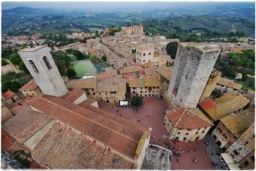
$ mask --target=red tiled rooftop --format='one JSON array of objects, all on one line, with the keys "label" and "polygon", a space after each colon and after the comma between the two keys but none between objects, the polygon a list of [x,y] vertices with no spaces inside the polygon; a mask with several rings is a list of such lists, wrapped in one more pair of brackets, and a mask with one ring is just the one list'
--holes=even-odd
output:
[{"label": "red tiled rooftop", "polygon": [[3,125],[4,128],[11,134],[20,142],[22,143],[26,141],[29,138],[36,132],[40,129],[47,123],[51,121],[52,119],[49,115],[35,111],[31,110],[28,110],[23,113],[16,116],[10,119],[6,122]]},{"label": "red tiled rooftop", "polygon": [[216,107],[216,105],[214,101],[211,99],[209,98],[205,100],[200,103],[200,106],[205,110],[206,110]]},{"label": "red tiled rooftop", "polygon": [[89,98],[87,99],[78,105],[85,108],[87,108],[87,106],[89,106],[94,103],[98,101],[97,100],[92,98]]},{"label": "red tiled rooftop", "polygon": [[208,127],[214,125],[205,117],[203,117],[203,115],[198,109],[196,110],[190,110],[183,108],[176,108],[178,109],[173,109],[169,111],[166,112],[166,114],[170,120],[173,125],[177,128],[188,129],[194,129]]},{"label": "red tiled rooftop", "polygon": [[79,97],[85,93],[84,90],[80,89],[74,89],[69,92],[64,96],[62,98],[73,103],[73,102],[79,98]]},{"label": "red tiled rooftop", "polygon": [[[102,146],[96,141],[89,140],[87,137],[75,130],[68,127],[64,124],[60,122],[55,122],[48,132],[40,141],[36,147],[32,152],[32,156],[34,157],[37,162],[44,166],[45,165],[53,169],[115,169],[129,169],[133,168],[133,163],[126,160],[115,154],[105,146]],[[111,162],[115,159],[116,161],[115,163]]]},{"label": "red tiled rooftop", "polygon": [[9,90],[7,92],[3,93],[3,96],[6,100],[14,96],[15,94],[15,93]]},{"label": "red tiled rooftop", "polygon": [[[49,96],[44,94],[43,96],[33,100],[29,101],[28,104],[34,107],[39,110],[44,112],[66,124],[83,133],[101,142],[127,156],[133,158],[135,154],[137,148],[138,142],[143,134],[139,133],[140,135],[138,137],[138,131],[130,127],[123,124],[120,124],[115,121],[109,119],[99,114],[89,110],[81,107],[58,97]],[[114,125],[117,125],[114,130],[112,127]]]},{"label": "red tiled rooftop", "polygon": [[34,90],[38,88],[38,84],[33,80],[35,79],[33,79],[31,80],[18,90],[21,91],[30,91]]}]

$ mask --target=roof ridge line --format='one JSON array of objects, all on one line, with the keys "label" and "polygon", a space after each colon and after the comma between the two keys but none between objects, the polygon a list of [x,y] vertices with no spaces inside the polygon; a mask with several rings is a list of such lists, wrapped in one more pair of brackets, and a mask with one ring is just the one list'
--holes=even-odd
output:
[{"label": "roof ridge line", "polygon": [[[69,109],[63,107],[57,104],[52,102],[52,101],[49,100],[44,98],[47,102],[48,101],[54,105],[59,106],[64,109],[73,112],[71,113],[75,113],[77,115],[81,116],[90,121],[104,127],[109,130],[113,132],[115,132],[133,141],[137,143],[139,141],[136,141],[133,139],[121,133],[114,130],[103,125],[88,118]],[[78,106],[83,109],[86,109],[78,105],[75,106]],[[96,112],[90,111],[94,113]],[[108,117],[107,119],[109,119]]]},{"label": "roof ridge line", "polygon": [[75,89],[72,90],[77,90],[73,92],[71,94],[65,98],[66,99],[73,95],[75,92],[79,90],[75,88]]},{"label": "roof ridge line", "polygon": [[175,126],[173,127],[176,127],[184,113],[185,113],[186,109],[185,107],[184,110],[177,122]]},{"label": "roof ridge line", "polygon": [[[213,126],[213,123],[209,120],[210,121],[204,120],[208,118],[202,113],[206,118],[202,117],[199,117],[197,114],[193,113],[191,113],[195,116],[196,116],[201,119],[208,123],[212,124]],[[194,110],[198,109],[201,113],[201,110],[197,108],[195,109],[191,109]],[[189,112],[190,112],[190,111],[189,110]]]}]

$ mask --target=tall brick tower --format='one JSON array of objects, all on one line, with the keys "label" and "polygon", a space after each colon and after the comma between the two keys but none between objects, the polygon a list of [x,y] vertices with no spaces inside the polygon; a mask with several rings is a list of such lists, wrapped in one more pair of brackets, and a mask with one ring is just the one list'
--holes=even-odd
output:
[{"label": "tall brick tower", "polygon": [[43,94],[55,96],[61,96],[65,95],[68,91],[64,82],[62,78],[48,49],[46,46],[34,46],[36,47],[27,48],[19,51],[18,53],[36,82],[40,88],[43,93]]},{"label": "tall brick tower", "polygon": [[167,95],[169,101],[172,106],[177,106],[187,108],[195,108],[198,103],[203,92],[212,70],[220,52],[219,46],[214,46],[198,45],[187,43],[179,43],[176,56],[172,77],[169,86]]}]

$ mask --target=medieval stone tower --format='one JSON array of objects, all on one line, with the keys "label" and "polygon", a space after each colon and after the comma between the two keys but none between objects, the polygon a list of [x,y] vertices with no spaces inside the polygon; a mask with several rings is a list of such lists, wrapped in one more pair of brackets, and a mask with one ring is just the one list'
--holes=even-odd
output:
[{"label": "medieval stone tower", "polygon": [[185,43],[179,43],[176,56],[172,77],[169,86],[167,96],[168,94],[168,99],[170,103],[173,107],[177,106],[187,108],[195,108],[204,90],[214,65],[218,57],[220,50],[217,46],[210,46],[200,45],[196,46],[195,44]]},{"label": "medieval stone tower", "polygon": [[45,46],[36,46],[34,47],[28,48],[21,50],[18,52],[23,61],[31,74],[43,93],[43,94],[55,96],[61,96],[65,95],[68,91],[60,74],[50,53],[49,52],[48,48]]}]

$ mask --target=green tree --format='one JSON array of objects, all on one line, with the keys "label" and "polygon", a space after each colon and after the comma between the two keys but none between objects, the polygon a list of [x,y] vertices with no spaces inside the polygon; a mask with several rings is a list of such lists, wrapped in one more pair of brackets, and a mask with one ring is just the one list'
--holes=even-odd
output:
[{"label": "green tree", "polygon": [[131,49],[133,55],[134,54],[136,53],[136,49]]},{"label": "green tree", "polygon": [[67,70],[70,66],[71,64],[71,60],[69,56],[68,57],[67,53],[60,51],[56,51],[58,52],[52,52],[52,55],[55,63],[60,73],[60,75],[65,76],[67,75]]},{"label": "green tree", "polygon": [[24,70],[23,71],[28,73],[29,72],[26,66],[22,60],[18,65],[20,70]]},{"label": "green tree", "polygon": [[137,93],[136,96],[133,96],[131,101],[131,105],[134,107],[137,107],[142,106],[143,102],[143,101],[142,97],[139,97]]},{"label": "green tree", "polygon": [[222,96],[221,90],[214,90],[211,95],[216,96],[214,97],[218,98]]},{"label": "green tree", "polygon": [[2,59],[1,63],[2,61],[1,65],[4,66],[9,64],[6,60],[2,58]]},{"label": "green tree", "polygon": [[178,42],[171,42],[167,44],[166,48],[167,54],[171,56],[172,59],[176,59],[175,58],[178,46]]},{"label": "green tree", "polygon": [[103,55],[101,59],[106,62],[107,60],[106,55]]},{"label": "green tree", "polygon": [[11,62],[12,63],[15,65],[20,65],[18,64],[22,61],[21,58],[18,53],[16,53],[12,55],[9,57],[9,59]]},{"label": "green tree", "polygon": [[13,153],[14,157],[14,159],[16,159],[24,168],[28,168],[30,161],[29,162],[28,158],[31,158],[31,154],[30,153],[26,153],[24,150],[18,150]]},{"label": "green tree", "polygon": [[74,69],[70,68],[68,68],[67,72],[67,76],[70,78],[76,78],[76,73]]},{"label": "green tree", "polygon": [[93,62],[97,61],[97,59],[98,59],[96,54],[92,54],[91,53],[90,58]]}]

